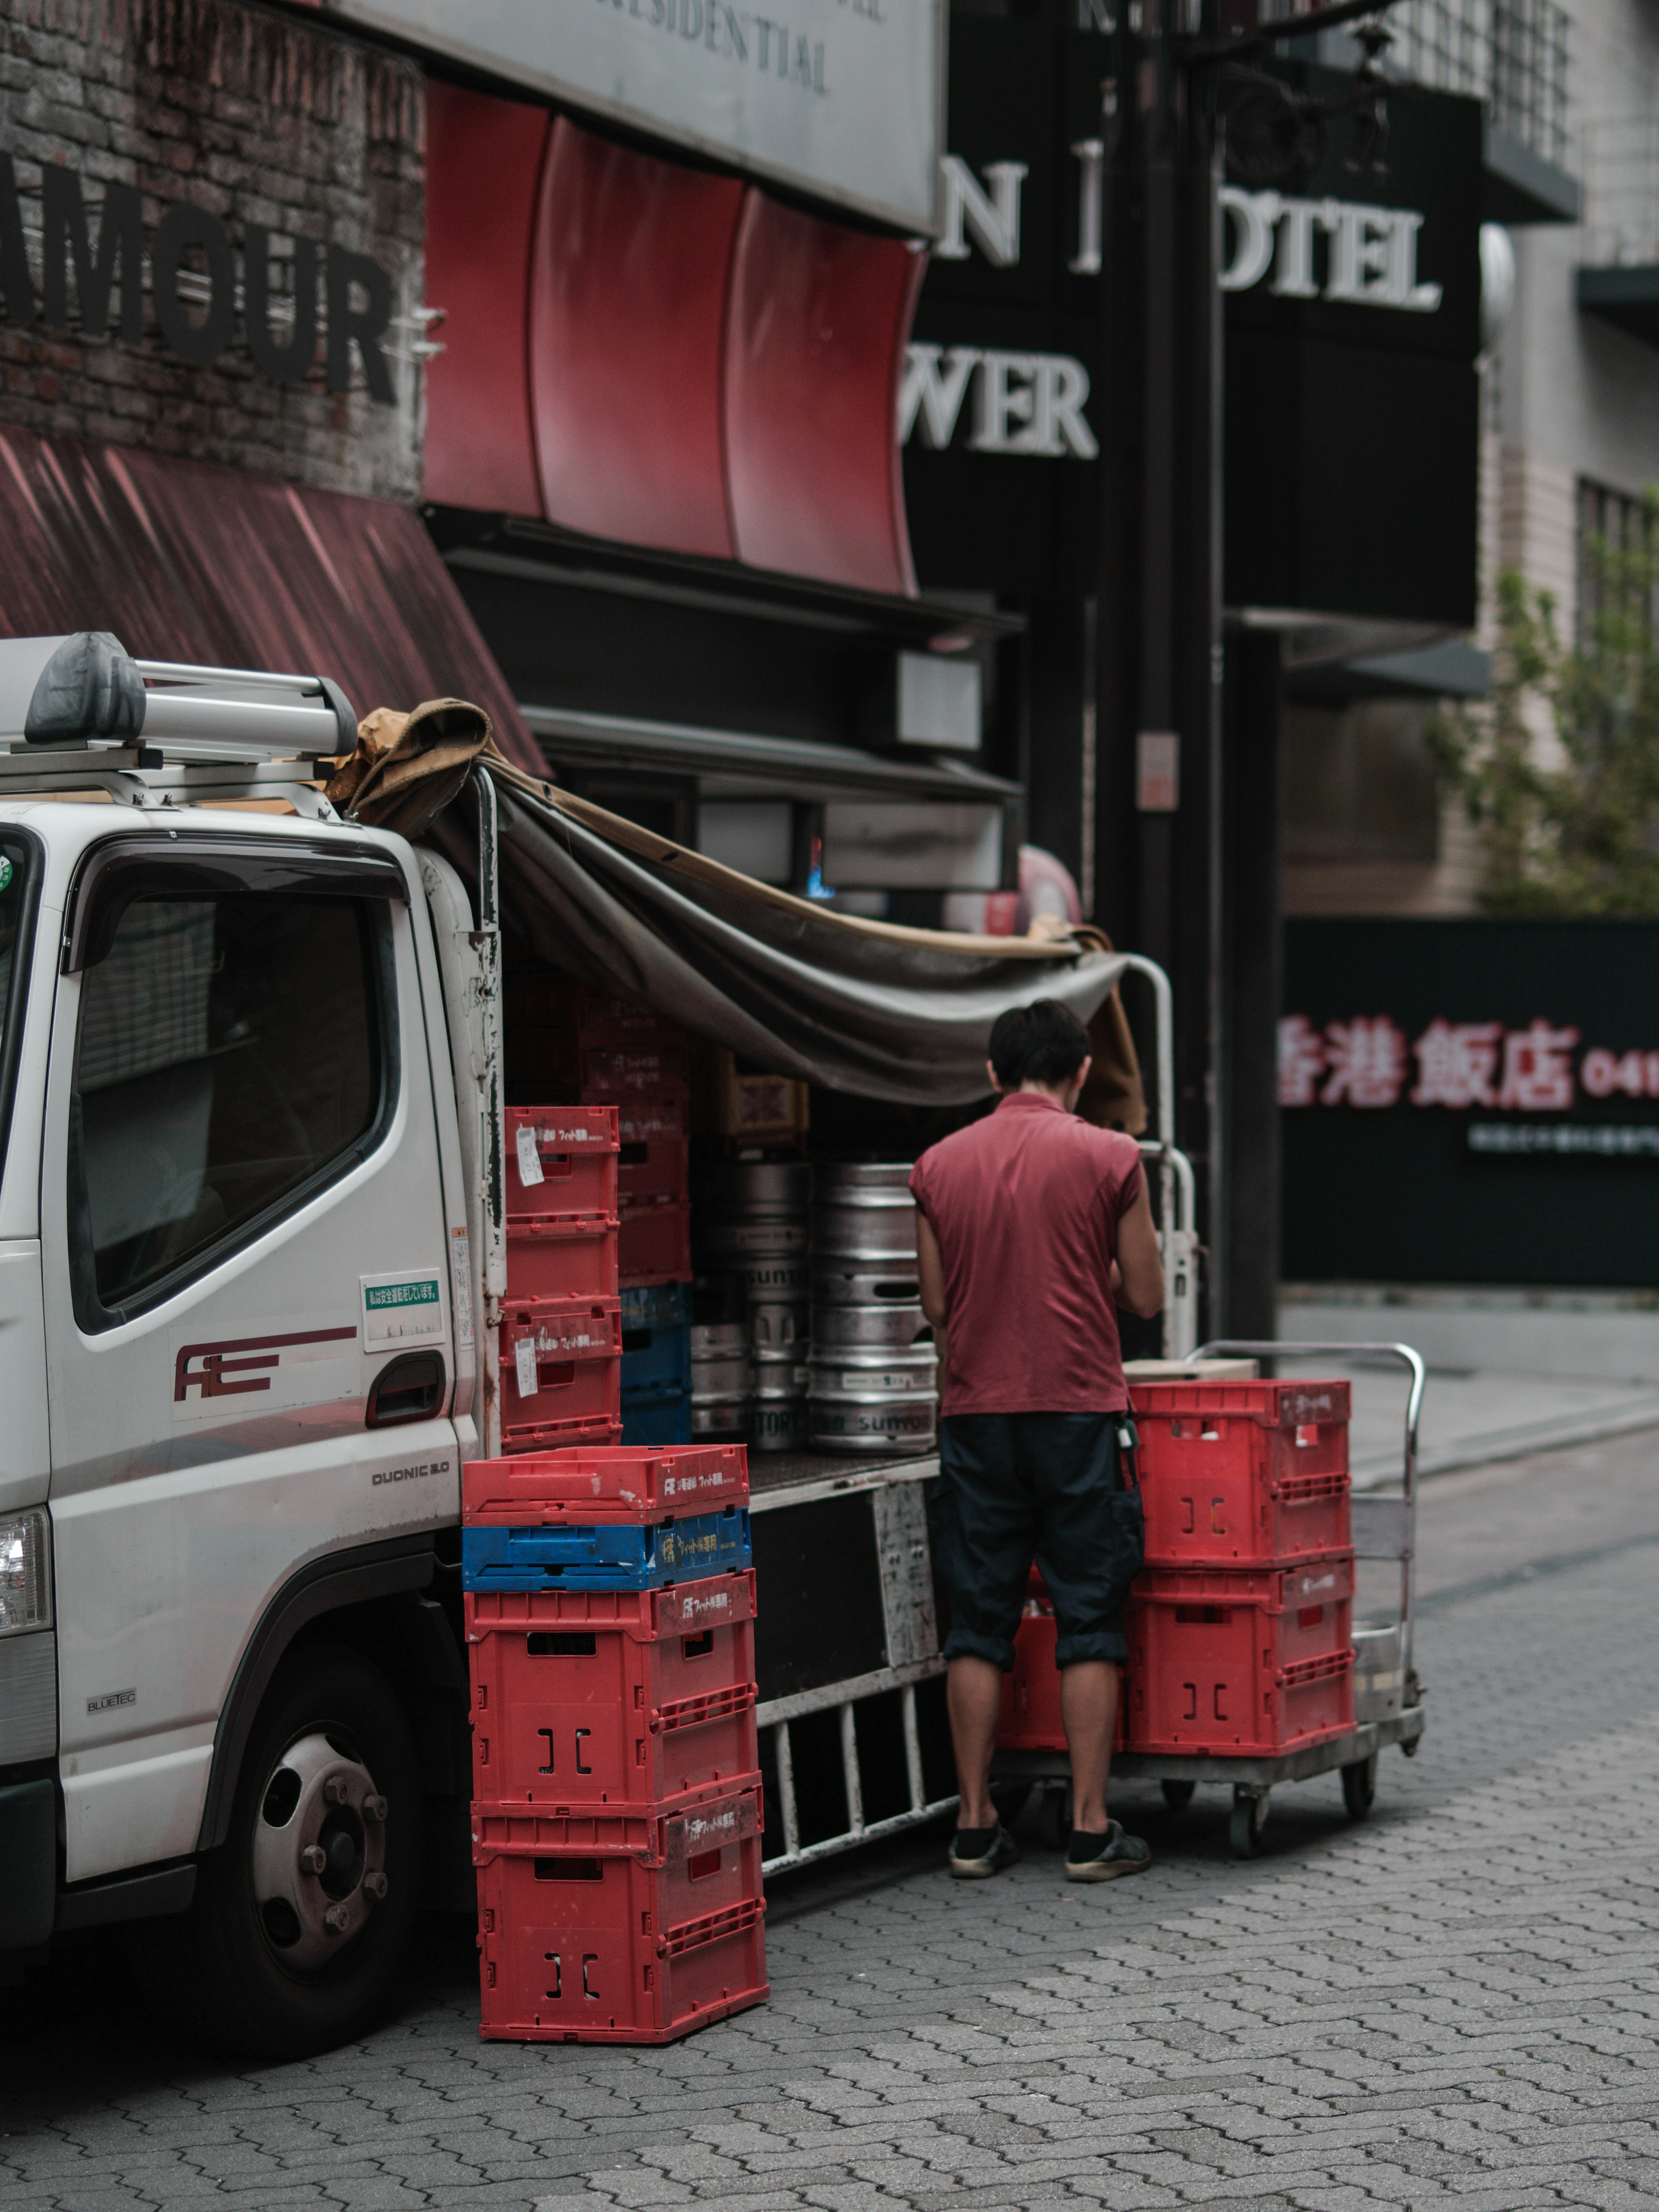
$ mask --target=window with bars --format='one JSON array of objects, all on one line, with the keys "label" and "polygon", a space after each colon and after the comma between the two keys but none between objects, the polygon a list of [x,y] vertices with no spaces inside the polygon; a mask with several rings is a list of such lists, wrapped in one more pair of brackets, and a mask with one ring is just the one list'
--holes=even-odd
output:
[{"label": "window with bars", "polygon": [[[1494,123],[1553,166],[1569,167],[1570,18],[1555,0],[1400,0],[1382,18],[1394,37],[1382,61],[1386,70],[1428,87],[1479,98],[1489,103]],[[1261,17],[1279,21],[1311,10],[1317,0],[1261,0]]]},{"label": "window with bars", "polygon": [[1650,629],[1659,619],[1659,580],[1650,570],[1638,583],[1631,584],[1620,574],[1620,556],[1632,555],[1659,556],[1659,512],[1650,501],[1581,477],[1577,491],[1577,638],[1581,647],[1589,643],[1596,619],[1621,589],[1638,589],[1646,603],[1642,611]]}]

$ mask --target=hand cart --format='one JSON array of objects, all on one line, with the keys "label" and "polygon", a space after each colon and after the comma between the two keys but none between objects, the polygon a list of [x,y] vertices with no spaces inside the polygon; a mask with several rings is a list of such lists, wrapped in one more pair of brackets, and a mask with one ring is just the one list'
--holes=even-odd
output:
[{"label": "hand cart", "polygon": [[[1233,1356],[1298,1359],[1329,1356],[1351,1363],[1397,1364],[1409,1370],[1411,1379],[1405,1419],[1401,1490],[1399,1497],[1361,1494],[1351,1500],[1356,1559],[1397,1562],[1401,1577],[1398,1620],[1361,1622],[1354,1630],[1356,1727],[1345,1735],[1269,1757],[1118,1753],[1112,1759],[1115,1778],[1158,1780],[1171,1809],[1186,1807],[1200,1783],[1232,1787],[1230,1841],[1237,1857],[1254,1856],[1267,1821],[1273,1788],[1340,1769],[1345,1804],[1352,1820],[1365,1819],[1374,1799],[1380,1750],[1391,1742],[1413,1756],[1425,1723],[1424,1693],[1412,1663],[1413,1596],[1418,1430],[1425,1381],[1424,1362],[1415,1350],[1403,1344],[1225,1340],[1210,1342],[1189,1355],[1193,1360]],[[1064,1752],[1010,1750],[997,1753],[991,1778],[997,1790],[1034,1784],[1042,1788],[1042,1827],[1046,1841],[1062,1844],[1070,1826],[1070,1772]]]}]

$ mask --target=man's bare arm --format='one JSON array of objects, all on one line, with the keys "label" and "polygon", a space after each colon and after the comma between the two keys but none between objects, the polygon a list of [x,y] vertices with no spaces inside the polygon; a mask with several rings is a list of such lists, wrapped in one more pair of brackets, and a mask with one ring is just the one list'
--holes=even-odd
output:
[{"label": "man's bare arm", "polygon": [[1164,1278],[1156,1227],[1152,1214],[1148,1187],[1143,1173],[1136,1198],[1118,1221],[1112,1287],[1116,1304],[1139,1317],[1150,1318],[1160,1311],[1164,1301]]},{"label": "man's bare arm", "polygon": [[937,1240],[926,1215],[918,1208],[916,1217],[921,1304],[928,1322],[937,1330],[944,1329],[946,1316],[944,1269]]}]

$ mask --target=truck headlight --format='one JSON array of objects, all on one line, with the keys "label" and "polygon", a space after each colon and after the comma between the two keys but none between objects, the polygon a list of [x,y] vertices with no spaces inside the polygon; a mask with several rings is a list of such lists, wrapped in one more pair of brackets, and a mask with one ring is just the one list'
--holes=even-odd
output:
[{"label": "truck headlight", "polygon": [[52,1626],[52,1614],[49,1519],[44,1509],[0,1517],[0,1636]]}]

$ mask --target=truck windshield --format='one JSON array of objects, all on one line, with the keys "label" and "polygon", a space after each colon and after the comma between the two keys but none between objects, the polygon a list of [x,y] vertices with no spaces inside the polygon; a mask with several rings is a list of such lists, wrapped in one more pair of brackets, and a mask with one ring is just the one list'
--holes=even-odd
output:
[{"label": "truck windshield", "polygon": [[15,1088],[19,1040],[26,994],[27,952],[32,936],[36,877],[32,842],[13,832],[0,830],[0,1164],[3,1160]]}]

